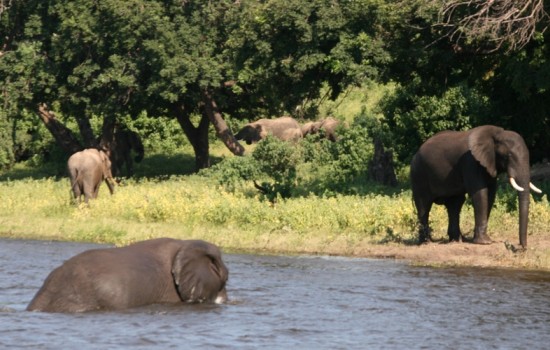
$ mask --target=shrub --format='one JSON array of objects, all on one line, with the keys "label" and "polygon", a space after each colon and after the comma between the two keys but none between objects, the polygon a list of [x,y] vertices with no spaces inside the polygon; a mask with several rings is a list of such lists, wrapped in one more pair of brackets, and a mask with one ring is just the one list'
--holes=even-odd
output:
[{"label": "shrub", "polygon": [[189,146],[189,142],[176,119],[165,117],[149,117],[146,112],[142,112],[134,120],[130,116],[120,117],[119,123],[136,132],[141,136],[144,147],[148,153],[159,153],[171,155],[180,151],[182,147]]},{"label": "shrub", "polygon": [[400,161],[408,163],[420,145],[429,137],[442,130],[464,130],[476,125],[476,121],[488,113],[488,103],[487,98],[474,89],[463,85],[451,87],[441,94],[428,94],[420,91],[422,83],[418,77],[406,87],[399,87],[395,93],[383,100],[382,105],[388,126],[392,130],[393,142],[396,146],[395,151]]},{"label": "shrub", "polygon": [[258,186],[266,197],[271,201],[275,201],[277,197],[287,198],[291,196],[293,190],[297,184],[297,168],[299,164],[303,162],[302,150],[298,143],[288,142],[282,141],[269,135],[268,137],[260,142],[251,155],[256,161],[261,171],[268,180],[263,182]]},{"label": "shrub", "polygon": [[200,174],[214,178],[227,190],[232,192],[243,188],[245,183],[254,183],[267,199],[273,202],[279,197],[286,198],[313,194],[331,196],[341,193],[363,193],[367,191],[361,188],[368,184],[366,180],[368,163],[373,154],[372,140],[369,134],[369,130],[360,123],[349,128],[341,128],[338,142],[332,142],[316,135],[311,135],[298,142],[286,142],[270,136],[257,144],[251,156],[227,158],[210,169],[204,170]]},{"label": "shrub", "polygon": [[245,156],[243,157],[229,157],[207,169],[202,169],[199,174],[200,175],[214,179],[227,190],[231,192],[234,192],[242,187],[245,183],[261,177],[260,165],[256,159],[252,157]]}]

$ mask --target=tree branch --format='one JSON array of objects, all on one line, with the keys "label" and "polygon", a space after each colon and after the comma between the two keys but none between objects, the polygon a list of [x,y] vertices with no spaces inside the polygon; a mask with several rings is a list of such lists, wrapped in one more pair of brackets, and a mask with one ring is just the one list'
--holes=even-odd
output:
[{"label": "tree branch", "polygon": [[543,32],[548,28],[550,18],[544,8],[544,0],[472,0],[466,1],[462,0],[446,0],[440,10],[437,26],[444,28],[446,32],[444,36],[457,43],[468,41],[476,43],[481,51],[488,53],[503,49],[509,52],[521,49],[532,40],[537,32]]},{"label": "tree branch", "polygon": [[71,155],[76,152],[80,151],[82,147],[70,129],[69,129],[55,118],[55,114],[49,110],[47,105],[45,103],[41,103],[38,107],[38,114],[41,119],[47,128],[53,136],[58,144],[67,154]]},{"label": "tree branch", "polygon": [[203,89],[203,97],[205,112],[210,120],[216,131],[217,136],[221,139],[230,151],[234,154],[239,156],[244,154],[244,148],[235,138],[231,131],[228,127],[222,115],[217,106],[216,102],[211,94],[207,89]]}]

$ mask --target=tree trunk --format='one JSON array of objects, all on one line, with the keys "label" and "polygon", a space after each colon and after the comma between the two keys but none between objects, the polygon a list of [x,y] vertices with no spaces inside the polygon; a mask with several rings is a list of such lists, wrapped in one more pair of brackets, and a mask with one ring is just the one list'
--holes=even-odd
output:
[{"label": "tree trunk", "polygon": [[104,117],[102,128],[102,133],[98,145],[101,149],[105,151],[110,158],[113,151],[114,146],[115,148],[114,141],[114,131],[116,120],[114,117]]},{"label": "tree trunk", "polygon": [[80,134],[82,137],[85,148],[97,147],[98,143],[94,135],[90,122],[90,120],[83,110],[76,119],[79,128]]},{"label": "tree trunk", "polygon": [[228,127],[220,111],[219,110],[215,101],[208,89],[204,89],[203,92],[203,101],[205,105],[205,112],[208,118],[215,128],[217,137],[221,139],[229,150],[234,154],[240,156],[244,155],[244,148],[235,138],[231,131]]},{"label": "tree trunk", "polygon": [[208,132],[209,124],[209,119],[203,115],[199,123],[198,127],[195,127],[191,121],[189,112],[185,109],[183,105],[174,105],[172,110],[184,132],[193,147],[195,154],[195,170],[197,171],[201,169],[210,167],[209,148]]},{"label": "tree trunk", "polygon": [[83,149],[81,145],[70,129],[65,126],[56,119],[54,113],[49,110],[46,104],[42,103],[38,105],[38,114],[41,119],[47,128],[53,136],[60,147],[69,155],[70,155]]}]

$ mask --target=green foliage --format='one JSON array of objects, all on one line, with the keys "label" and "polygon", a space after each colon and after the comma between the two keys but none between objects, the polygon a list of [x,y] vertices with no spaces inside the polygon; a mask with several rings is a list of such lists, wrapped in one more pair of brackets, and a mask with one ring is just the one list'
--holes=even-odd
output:
[{"label": "green foliage", "polygon": [[266,195],[273,201],[277,195],[287,198],[291,195],[291,190],[296,186],[297,174],[297,166],[302,160],[301,149],[291,142],[284,142],[272,136],[268,136],[265,140],[262,140],[255,149],[252,156],[257,162],[261,171],[273,179],[274,183],[263,183],[262,185],[266,190]]},{"label": "green foliage", "polygon": [[[205,239],[229,249],[263,250],[277,252],[351,254],[364,244],[382,244],[392,242],[410,244],[416,242],[416,220],[410,190],[390,195],[349,195],[319,196],[311,195],[285,199],[278,198],[276,206],[256,196],[246,196],[239,192],[228,192],[216,185],[216,181],[200,176],[178,176],[163,180],[135,179],[129,180],[110,197],[104,184],[100,189],[99,197],[88,205],[76,206],[70,204],[69,179],[56,180],[52,178],[36,180],[1,181],[0,222],[0,236],[8,237],[75,240],[85,240],[122,244],[155,237],[167,236],[186,239],[195,238]],[[491,214],[489,229],[492,239],[516,241],[517,237],[517,211],[509,211],[499,204],[503,200],[497,196],[497,202]],[[547,235],[550,216],[550,206],[547,196],[538,196],[539,200],[531,201],[529,231],[530,235]],[[430,217],[435,239],[446,239],[447,217],[444,206],[435,205]],[[471,237],[473,226],[473,211],[470,204],[464,207],[462,218],[464,233]]]},{"label": "green foliage", "polygon": [[255,108],[262,107],[267,115],[279,114],[285,111],[293,111],[300,105],[300,115],[315,115],[317,106],[308,103],[318,97],[322,86],[327,84],[334,99],[350,84],[359,84],[367,79],[377,76],[379,67],[389,60],[382,39],[376,35],[376,13],[379,3],[375,1],[363,1],[359,4],[354,4],[322,0],[308,1],[286,0],[261,3],[253,1],[245,1],[239,25],[232,33],[228,45],[227,53],[232,57],[237,80],[248,94],[254,96],[257,102]]},{"label": "green foliage", "polygon": [[311,135],[299,142],[285,142],[273,137],[268,137],[257,144],[251,156],[227,158],[202,174],[215,178],[226,189],[232,191],[241,191],[248,193],[250,187],[243,184],[255,183],[268,200],[275,201],[279,198],[287,198],[313,194],[321,194],[331,196],[340,193],[363,193],[368,192],[366,179],[368,163],[373,154],[373,145],[367,129],[358,124],[348,128],[338,129],[339,140],[335,143],[325,139],[320,135]]},{"label": "green foliage", "polygon": [[488,99],[476,90],[463,85],[448,88],[440,95],[426,95],[418,94],[418,90],[422,83],[418,77],[414,82],[402,87],[398,87],[394,94],[387,97],[383,102],[383,109],[386,117],[385,121],[391,131],[394,147],[399,160],[408,163],[420,145],[427,139],[436,133],[443,130],[465,130],[477,125],[477,121],[483,116],[487,114],[488,106]]},{"label": "green foliage", "polygon": [[199,174],[206,177],[212,178],[227,190],[233,192],[246,188],[246,183],[261,177],[262,173],[259,162],[253,157],[246,156],[244,157],[229,157],[224,159],[220,162],[207,169],[202,169]]},{"label": "green foliage", "polygon": [[356,185],[363,187],[366,183],[368,163],[372,158],[373,152],[373,145],[367,129],[363,127],[358,123],[354,124],[349,128],[341,128],[338,133],[339,137],[338,142],[331,142],[325,139],[319,139],[319,135],[308,136],[303,143],[305,150],[307,164],[301,177],[304,187],[304,191],[309,192],[328,195],[339,193],[356,193],[361,192]]},{"label": "green foliage", "polygon": [[180,126],[176,120],[171,118],[161,116],[153,117],[150,116],[144,111],[134,118],[127,116],[120,118],[119,124],[135,132],[140,136],[145,149],[147,153],[152,153],[168,155],[172,155],[182,151],[182,150],[190,147],[189,142],[182,131]]},{"label": "green foliage", "polygon": [[[177,109],[196,126],[196,117],[204,117],[204,92],[209,90],[223,115],[232,117],[232,129],[240,120],[291,113],[300,118],[317,119],[321,102],[337,97],[351,87],[373,82],[397,87],[376,112],[377,117],[387,119],[384,136],[388,138],[401,163],[406,163],[422,141],[441,129],[461,129],[489,123],[518,131],[525,139],[536,162],[550,155],[550,96],[549,31],[538,33],[531,43],[513,55],[497,52],[491,55],[481,55],[466,44],[448,41],[438,25],[439,2],[367,0],[347,1],[317,0],[277,0],[260,2],[253,0],[144,1],[140,0],[98,2],[89,0],[60,1],[12,1],[0,20],[0,59],[0,127],[0,163],[3,168],[23,159],[49,159],[51,141],[43,137],[27,119],[40,103],[46,103],[72,131],[79,133],[97,118],[115,118],[122,124],[133,118],[141,119],[144,110],[150,118],[174,118]],[[133,127],[143,135],[148,149],[176,152],[188,136],[192,141],[197,135],[191,131],[186,137],[177,132],[178,124],[160,119],[158,127],[153,120],[137,120]],[[351,122],[358,109],[348,113],[339,110],[337,117]],[[323,116],[338,109],[332,106],[322,111]],[[210,128],[210,141],[216,138]]]},{"label": "green foliage", "polygon": [[9,123],[4,113],[0,109],[0,171],[7,169],[9,169],[14,162],[15,158],[13,154],[13,140],[9,132],[10,128]]}]

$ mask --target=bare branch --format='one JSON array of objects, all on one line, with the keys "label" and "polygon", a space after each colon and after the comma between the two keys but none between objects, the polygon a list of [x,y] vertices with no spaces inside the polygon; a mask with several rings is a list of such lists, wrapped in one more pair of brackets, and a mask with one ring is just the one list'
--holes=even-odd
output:
[{"label": "bare branch", "polygon": [[543,32],[547,29],[549,17],[544,8],[543,0],[444,0],[440,10],[438,25],[446,30],[445,37],[458,44],[463,42],[474,43],[479,46],[480,51],[493,52],[502,48],[509,52],[520,49],[532,40],[537,32]]}]

